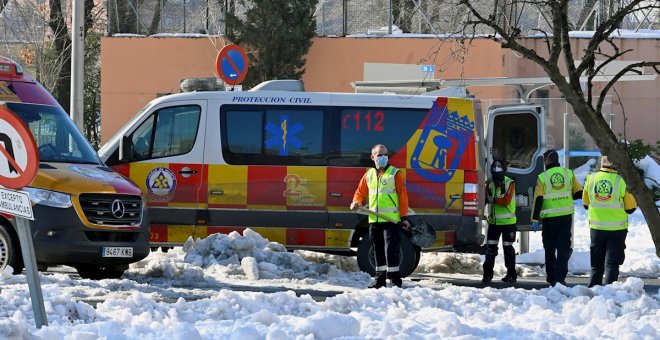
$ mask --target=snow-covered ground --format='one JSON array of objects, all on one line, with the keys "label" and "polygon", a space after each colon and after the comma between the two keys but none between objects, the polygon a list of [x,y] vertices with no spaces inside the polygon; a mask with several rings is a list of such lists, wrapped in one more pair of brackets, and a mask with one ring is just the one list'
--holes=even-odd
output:
[{"label": "snow-covered ground", "polygon": [[[41,274],[41,282],[49,325],[36,330],[25,275],[11,275],[10,269],[0,273],[0,339],[274,339],[391,338],[410,337],[416,339],[459,338],[597,338],[660,339],[660,292],[646,293],[640,277],[657,278],[660,274],[660,260],[656,257],[649,231],[640,212],[632,215],[621,281],[611,285],[590,289],[582,285],[528,290],[460,287],[434,280],[404,281],[404,288],[365,289],[371,278],[358,270],[354,259],[311,252],[288,253],[280,244],[269,242],[254,232],[248,231],[244,234],[214,235],[166,253],[158,252],[133,265],[121,280],[91,281],[60,273]],[[478,255],[434,253],[424,253],[418,271],[448,275],[465,275],[478,281],[483,259]],[[569,269],[575,275],[587,274],[589,267],[588,251],[589,237],[584,210],[578,206],[575,221],[575,249]],[[540,247],[540,232],[531,235],[531,253],[518,256],[519,272],[524,276],[542,275],[543,251]],[[338,291],[343,292],[319,302],[309,295],[296,296],[293,290],[307,289],[318,291]],[[500,254],[496,268],[500,275],[504,270]],[[288,291],[272,292],[273,287],[292,289]]]},{"label": "snow-covered ground", "polygon": [[[244,234],[216,235],[188,243],[167,253],[157,252],[130,267],[122,279],[94,281],[56,272],[40,275],[49,326],[36,329],[25,275],[12,275],[9,268],[0,273],[0,339],[293,339],[345,339],[410,337],[416,339],[459,338],[467,339],[486,338],[587,338],[660,339],[660,291],[648,293],[641,278],[660,278],[660,265],[648,227],[640,211],[631,214],[625,262],[621,267],[621,281],[604,287],[562,286],[528,290],[512,288],[500,289],[455,286],[432,278],[434,274],[480,280],[483,257],[472,254],[424,253],[416,272],[427,274],[422,281],[404,280],[404,288],[366,289],[371,277],[359,271],[354,258],[302,251],[289,253],[281,244],[270,242],[251,230],[246,230]],[[574,222],[574,251],[569,264],[570,276],[583,276],[589,273],[589,231],[586,213],[578,200]],[[530,252],[516,257],[521,278],[544,275],[541,232],[530,234]],[[641,163],[651,184],[660,181],[660,170],[655,162]],[[505,275],[501,254],[496,261],[496,274]],[[299,293],[313,290],[314,296]],[[329,296],[320,302],[318,296]]]}]

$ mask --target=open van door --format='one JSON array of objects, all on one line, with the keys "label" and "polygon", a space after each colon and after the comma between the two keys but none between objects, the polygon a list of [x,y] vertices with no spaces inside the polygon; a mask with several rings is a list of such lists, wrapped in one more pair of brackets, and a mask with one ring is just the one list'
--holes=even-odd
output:
[{"label": "open van door", "polygon": [[530,230],[530,220],[533,196],[538,174],[543,171],[542,155],[545,150],[545,116],[543,106],[534,104],[522,104],[518,105],[492,106],[488,108],[488,131],[486,140],[488,157],[488,167],[494,159],[502,159],[509,163],[506,175],[516,181],[516,197],[517,207],[516,212],[518,229],[523,231]]}]

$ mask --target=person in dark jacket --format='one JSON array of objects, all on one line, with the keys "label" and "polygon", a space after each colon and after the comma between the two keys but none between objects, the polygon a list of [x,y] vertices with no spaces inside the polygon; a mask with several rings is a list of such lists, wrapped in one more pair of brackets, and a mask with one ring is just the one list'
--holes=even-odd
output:
[{"label": "person in dark jacket", "polygon": [[572,171],[560,166],[557,150],[548,150],[543,154],[545,171],[538,175],[534,196],[531,219],[532,223],[532,229],[536,232],[539,228],[539,219],[542,226],[542,241],[545,253],[545,260],[546,280],[550,285],[555,286],[557,282],[566,285],[565,279],[568,272],[568,262],[572,253],[572,236],[574,205],[573,200],[582,198],[582,188]]},{"label": "person in dark jacket", "polygon": [[501,281],[512,283],[516,282],[517,278],[517,274],[515,264],[515,250],[512,243],[515,242],[517,228],[516,223],[516,215],[515,182],[510,178],[505,176],[506,164],[503,160],[494,160],[490,167],[491,177],[486,183],[486,197],[487,201],[490,205],[488,220],[489,224],[487,235],[487,240],[485,260],[483,266],[483,274],[482,283],[488,283],[492,282],[495,259],[498,253],[498,246],[501,235],[503,245],[505,265],[507,269],[507,274]]}]

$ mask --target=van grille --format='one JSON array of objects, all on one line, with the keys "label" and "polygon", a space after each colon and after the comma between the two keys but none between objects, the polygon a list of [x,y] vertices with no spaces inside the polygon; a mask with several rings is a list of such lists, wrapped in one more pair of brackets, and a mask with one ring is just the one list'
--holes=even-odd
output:
[{"label": "van grille", "polygon": [[[81,194],[79,200],[82,208],[85,215],[89,222],[99,225],[118,226],[123,225],[136,226],[141,222],[142,202],[140,196],[108,194]],[[123,205],[123,215],[118,208]],[[113,213],[113,202],[116,210]],[[116,200],[120,203],[115,203]]]}]

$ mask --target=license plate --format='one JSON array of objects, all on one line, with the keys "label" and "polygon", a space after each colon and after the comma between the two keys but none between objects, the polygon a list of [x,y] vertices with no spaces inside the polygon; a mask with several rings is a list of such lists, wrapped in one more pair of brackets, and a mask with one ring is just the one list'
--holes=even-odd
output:
[{"label": "license plate", "polygon": [[133,257],[133,248],[131,247],[103,247],[102,253],[102,257],[114,257],[129,258]]}]

